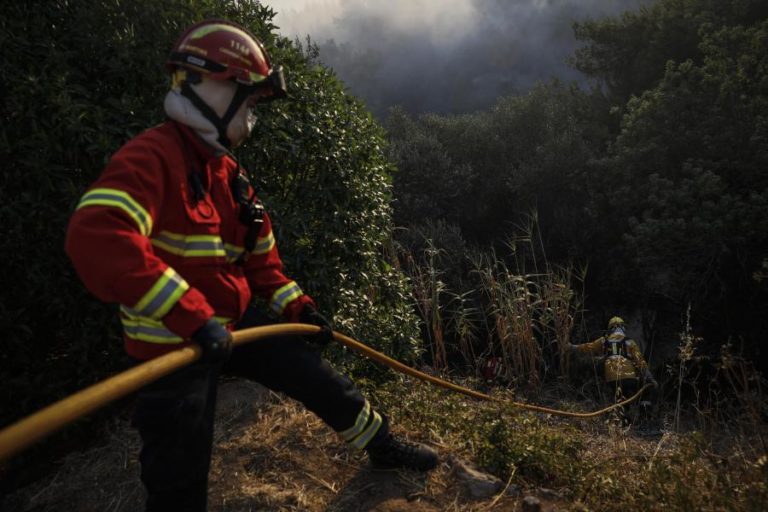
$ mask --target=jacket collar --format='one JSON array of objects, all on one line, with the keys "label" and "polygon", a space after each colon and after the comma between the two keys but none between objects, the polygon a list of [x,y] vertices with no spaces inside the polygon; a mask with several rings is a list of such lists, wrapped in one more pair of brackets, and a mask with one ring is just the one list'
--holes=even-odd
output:
[{"label": "jacket collar", "polygon": [[173,119],[169,119],[168,123],[172,125],[176,128],[178,134],[182,137],[182,141],[188,148],[194,156],[206,162],[223,155],[223,153],[206,142],[190,127]]}]

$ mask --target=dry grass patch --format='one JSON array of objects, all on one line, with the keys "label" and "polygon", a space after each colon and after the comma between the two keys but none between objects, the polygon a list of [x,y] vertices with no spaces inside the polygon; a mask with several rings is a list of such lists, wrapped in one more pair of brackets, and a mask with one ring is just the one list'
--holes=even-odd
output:
[{"label": "dry grass patch", "polygon": [[[405,379],[376,384],[366,383],[366,393],[374,404],[389,414],[396,434],[437,447],[442,459],[440,467],[426,475],[408,471],[373,471],[364,455],[349,449],[342,440],[300,404],[242,381],[223,384],[211,473],[210,508],[212,512],[280,511],[335,512],[368,511],[413,512],[454,511],[517,511],[524,495],[539,496],[546,510],[584,510],[763,511],[768,500],[768,459],[760,446],[760,434],[765,435],[765,425],[750,423],[750,415],[736,416],[725,431],[665,433],[654,436],[642,435],[636,428],[623,428],[608,419],[582,421],[529,413],[492,403],[480,402]],[[100,447],[66,456],[56,472],[8,496],[2,510],[46,512],[62,510],[124,512],[142,510],[143,496],[137,460],[139,441],[125,418],[116,420]],[[474,498],[456,470],[461,460],[497,476],[505,488],[492,496]],[[557,395],[568,396],[567,389],[542,393],[540,400],[557,407]],[[564,408],[587,411],[591,407],[572,398],[560,402]],[[496,396],[522,400],[506,390],[494,390]]]}]

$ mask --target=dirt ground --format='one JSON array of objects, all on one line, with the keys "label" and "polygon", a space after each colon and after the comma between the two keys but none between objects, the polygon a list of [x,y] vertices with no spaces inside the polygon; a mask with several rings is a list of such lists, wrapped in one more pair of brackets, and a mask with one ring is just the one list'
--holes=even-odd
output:
[{"label": "dirt ground", "polygon": [[[374,471],[363,454],[351,450],[323,423],[299,404],[246,381],[231,381],[221,385],[217,416],[214,453],[210,475],[209,508],[212,512],[288,511],[329,511],[346,512],[519,511],[526,497],[539,499],[543,511],[568,509],[568,504],[559,499],[555,492],[545,489],[520,490],[513,482],[502,483],[494,490],[479,497],[461,471],[464,462],[451,455],[451,447],[430,443],[441,453],[441,465],[427,475],[411,471]],[[139,479],[138,453],[140,444],[137,436],[125,420],[117,424],[109,438],[100,446],[66,456],[51,474],[5,497],[0,510],[19,512],[69,511],[92,512],[131,512],[143,509],[144,492]],[[408,439],[410,433],[394,430]]]}]

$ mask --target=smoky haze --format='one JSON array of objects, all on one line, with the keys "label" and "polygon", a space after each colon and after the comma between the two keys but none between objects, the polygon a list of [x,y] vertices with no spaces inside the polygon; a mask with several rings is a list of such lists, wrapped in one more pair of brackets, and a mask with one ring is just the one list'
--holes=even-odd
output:
[{"label": "smoky haze", "polygon": [[276,22],[282,35],[304,41],[308,34],[320,50],[320,60],[335,71],[354,95],[363,99],[375,115],[382,116],[392,105],[401,105],[410,112],[462,113],[490,107],[498,96],[528,91],[537,82],[556,77],[563,81],[584,83],[585,77],[568,65],[567,60],[577,47],[572,28],[573,21],[614,16],[650,3],[650,0],[403,0],[376,1],[355,0],[275,0],[267,3],[277,12]]}]

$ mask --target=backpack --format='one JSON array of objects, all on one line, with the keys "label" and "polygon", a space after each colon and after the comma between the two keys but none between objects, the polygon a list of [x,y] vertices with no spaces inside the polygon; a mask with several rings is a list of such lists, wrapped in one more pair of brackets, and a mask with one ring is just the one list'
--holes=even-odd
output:
[{"label": "backpack", "polygon": [[630,340],[624,335],[611,334],[604,337],[603,348],[605,358],[612,356],[619,355],[629,359],[627,345]]}]

